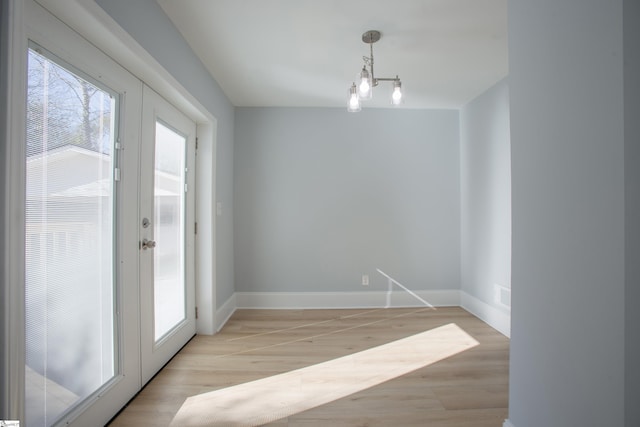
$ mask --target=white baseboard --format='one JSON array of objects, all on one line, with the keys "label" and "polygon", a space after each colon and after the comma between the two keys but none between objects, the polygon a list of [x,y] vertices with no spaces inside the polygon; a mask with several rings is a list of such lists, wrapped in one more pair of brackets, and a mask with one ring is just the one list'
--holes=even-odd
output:
[{"label": "white baseboard", "polygon": [[[238,308],[255,309],[320,309],[376,308],[385,307],[387,302],[387,291],[362,291],[360,292],[237,292],[216,310],[216,331],[219,331]],[[429,290],[427,291],[414,291],[418,296],[436,307],[453,306],[460,306],[485,322],[506,336],[510,337],[510,315],[490,305],[463,291],[455,290]],[[423,307],[423,303],[404,291],[393,291],[390,298],[390,307]],[[503,427],[513,427],[508,420]]]},{"label": "white baseboard", "polygon": [[510,422],[511,421],[507,419],[507,420],[504,421],[503,426],[504,427],[516,427]]},{"label": "white baseboard", "polygon": [[216,332],[219,332],[236,310],[237,309],[236,296],[235,292],[221,307],[216,310]]},{"label": "white baseboard", "polygon": [[[504,335],[510,338],[510,314],[504,312],[494,307],[463,291],[460,291],[461,307],[473,314],[485,322]],[[504,427],[514,427],[506,424]]]},{"label": "white baseboard", "polygon": [[[372,308],[385,307],[387,303],[387,291],[362,291],[360,292],[236,292],[237,308],[291,309],[351,308]],[[430,290],[428,291],[414,291],[420,297],[434,306],[460,306],[460,290]],[[426,305],[405,291],[393,291],[390,298],[390,307],[421,307]]]}]

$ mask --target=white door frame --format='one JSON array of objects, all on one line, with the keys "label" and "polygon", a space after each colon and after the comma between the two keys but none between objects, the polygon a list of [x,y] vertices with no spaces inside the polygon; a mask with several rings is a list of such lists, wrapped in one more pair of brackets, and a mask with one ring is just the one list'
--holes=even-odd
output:
[{"label": "white door frame", "polygon": [[[126,285],[131,279],[135,280],[138,276],[136,223],[134,219],[137,214],[136,195],[130,200],[122,189],[128,185],[137,186],[137,173],[121,175],[118,187],[115,237],[116,255],[113,262],[118,264],[115,273],[117,307],[118,313],[116,320],[118,351],[115,355],[118,368],[113,379],[61,418],[60,422],[64,424],[86,425],[108,420],[141,386],[140,378],[139,349],[140,338],[138,317],[139,295],[136,287]],[[142,104],[142,82],[66,26],[61,23],[33,0],[24,0],[22,35],[16,50],[22,50],[21,58],[25,59],[29,41],[33,41],[59,58],[118,93],[120,98],[118,125],[118,138],[122,148],[114,157],[119,157],[121,170],[137,171],[139,160],[140,115]],[[15,251],[18,258],[14,267],[22,271],[21,281],[12,283],[12,289],[17,288],[21,291],[10,311],[20,312],[22,317],[16,320],[21,329],[11,331],[11,339],[18,341],[22,355],[21,359],[9,359],[9,368],[21,374],[21,378],[10,378],[16,383],[9,386],[20,392],[15,398],[24,400],[25,383],[24,372],[25,359],[24,298],[25,281],[24,277],[25,255],[24,249],[25,203],[23,194],[21,204],[13,206],[14,219],[11,225],[23,235],[19,251]],[[14,143],[11,161],[15,164],[25,165],[26,134],[24,126]],[[25,91],[12,104],[19,114],[25,115]],[[25,171],[23,167],[13,186],[24,193],[25,183]],[[24,401],[19,406],[19,419],[24,419]],[[26,62],[19,64],[22,74],[26,76]],[[122,150],[127,150],[127,155],[122,155]],[[26,77],[20,82],[26,85]]]},{"label": "white door frame", "polygon": [[[0,248],[1,278],[6,286],[0,289],[4,302],[0,338],[5,349],[0,359],[0,410],[6,419],[24,419],[24,331],[24,318],[24,212],[19,207],[24,207],[25,167],[24,163],[25,119],[26,56],[27,42],[24,11],[24,0],[7,0],[2,4],[2,45],[6,47],[8,63],[3,66],[2,92],[7,94],[4,115],[5,124],[0,143],[6,144],[0,148],[5,156],[0,161],[3,172],[0,195],[3,210],[0,214],[0,234],[4,239]],[[198,138],[196,216],[202,222],[196,241],[196,299],[199,310],[197,333],[212,334],[216,332],[216,244],[215,187],[217,119],[165,69],[92,0],[35,0],[66,24],[190,116],[197,124]]]},{"label": "white door frame", "polygon": [[[210,112],[187,90],[152,56],[145,50],[108,14],[93,0],[35,0],[97,47],[119,63],[172,104],[196,122],[198,139],[196,189],[196,219],[199,223],[196,239],[196,302],[198,309],[197,334],[211,335],[217,332],[219,322],[216,316],[216,210],[217,118]],[[19,3],[21,0],[8,0]]]}]

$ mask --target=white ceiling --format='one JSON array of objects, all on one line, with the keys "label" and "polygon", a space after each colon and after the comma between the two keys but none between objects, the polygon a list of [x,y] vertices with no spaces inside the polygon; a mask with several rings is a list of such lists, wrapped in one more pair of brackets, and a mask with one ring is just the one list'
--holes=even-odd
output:
[{"label": "white ceiling", "polygon": [[[346,107],[347,90],[363,66],[362,56],[369,54],[369,45],[362,42],[362,34],[368,30],[379,30],[383,37],[374,45],[375,77],[400,77],[406,98],[403,108],[459,108],[507,75],[507,0],[157,0],[160,5],[205,65],[235,106],[309,106]],[[374,90],[374,99],[367,101],[364,107],[390,107],[391,83],[384,82]]]}]

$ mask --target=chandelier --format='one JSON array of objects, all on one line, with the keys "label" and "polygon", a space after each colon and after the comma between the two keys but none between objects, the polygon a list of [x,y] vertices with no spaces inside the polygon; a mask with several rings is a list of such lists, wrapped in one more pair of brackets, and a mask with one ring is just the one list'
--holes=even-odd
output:
[{"label": "chandelier", "polygon": [[373,44],[381,39],[381,33],[375,30],[369,30],[362,35],[362,42],[369,44],[370,50],[370,56],[363,56],[364,64],[362,69],[357,78],[357,85],[354,81],[349,90],[347,111],[352,112],[357,112],[361,110],[361,101],[371,99],[373,90],[381,81],[388,81],[393,82],[393,90],[391,96],[391,104],[395,106],[401,104],[403,96],[401,86],[401,82],[398,76],[394,78],[380,78],[375,77],[374,72]]}]

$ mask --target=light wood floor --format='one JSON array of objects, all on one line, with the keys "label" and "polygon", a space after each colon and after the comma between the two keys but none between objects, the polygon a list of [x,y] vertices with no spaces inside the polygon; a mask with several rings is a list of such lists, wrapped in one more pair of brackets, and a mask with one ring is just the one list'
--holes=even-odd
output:
[{"label": "light wood floor", "polygon": [[459,307],[430,309],[284,310],[237,310],[221,332],[214,336],[197,336],[157,375],[110,425],[114,427],[129,426],[168,426],[188,397],[268,377],[313,365],[372,348],[448,324],[455,324],[476,340],[479,345],[435,363],[370,388],[318,407],[266,424],[273,427],[288,426],[384,426],[501,427],[507,417],[509,340],[486,324]]}]

